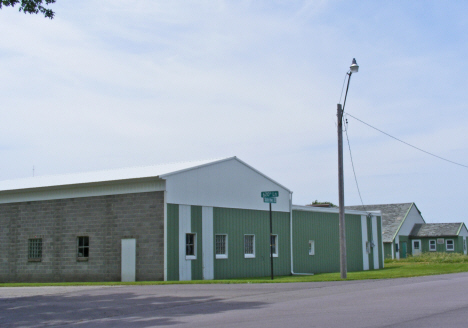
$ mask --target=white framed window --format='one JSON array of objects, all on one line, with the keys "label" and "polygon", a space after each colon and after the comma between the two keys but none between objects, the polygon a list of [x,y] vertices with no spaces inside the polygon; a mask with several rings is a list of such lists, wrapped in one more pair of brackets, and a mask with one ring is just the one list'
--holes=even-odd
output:
[{"label": "white framed window", "polygon": [[446,250],[449,251],[454,251],[454,240],[452,239],[448,239],[444,242],[446,242]]},{"label": "white framed window", "polygon": [[42,238],[35,238],[33,239],[28,239],[28,260],[33,261],[40,261],[42,258]]},{"label": "white framed window", "polygon": [[436,240],[429,240],[429,251],[436,251]]},{"label": "white framed window", "polygon": [[271,235],[270,238],[270,243],[271,251],[273,255],[273,257],[278,257],[278,235]]},{"label": "white framed window", "polygon": [[196,234],[194,233],[187,233],[186,236],[186,259],[188,260],[192,260],[196,259]]},{"label": "white framed window", "polygon": [[313,240],[309,240],[309,255],[315,255],[315,241]]},{"label": "white framed window", "polygon": [[216,234],[215,237],[215,251],[216,259],[227,259],[228,257],[228,238],[227,234]]},{"label": "white framed window", "polygon": [[244,257],[247,258],[255,258],[255,235],[244,235]]}]

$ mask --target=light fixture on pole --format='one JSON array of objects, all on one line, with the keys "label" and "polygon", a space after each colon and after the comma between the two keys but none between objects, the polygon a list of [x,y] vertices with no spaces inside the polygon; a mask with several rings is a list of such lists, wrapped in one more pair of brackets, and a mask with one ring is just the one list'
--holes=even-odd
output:
[{"label": "light fixture on pole", "polygon": [[357,73],[359,68],[356,62],[355,58],[353,58],[348,74],[348,80],[343,106],[340,104],[337,105],[337,116],[338,122],[337,126],[338,132],[338,163],[339,195],[339,226],[340,248],[340,272],[342,280],[347,278],[347,266],[346,243],[345,217],[344,206],[344,194],[343,161],[343,143],[342,132],[343,114],[346,102],[347,95],[349,87],[350,80],[352,73]]}]

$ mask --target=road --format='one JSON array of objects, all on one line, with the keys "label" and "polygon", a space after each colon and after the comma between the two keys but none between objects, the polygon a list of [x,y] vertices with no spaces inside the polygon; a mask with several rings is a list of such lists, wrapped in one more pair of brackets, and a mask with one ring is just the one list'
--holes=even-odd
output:
[{"label": "road", "polygon": [[248,284],[232,285],[226,284],[100,287],[46,287],[0,288],[0,327],[158,327],[162,326],[181,327],[337,327],[413,327],[468,327],[468,273],[435,276],[381,280],[276,284]]}]

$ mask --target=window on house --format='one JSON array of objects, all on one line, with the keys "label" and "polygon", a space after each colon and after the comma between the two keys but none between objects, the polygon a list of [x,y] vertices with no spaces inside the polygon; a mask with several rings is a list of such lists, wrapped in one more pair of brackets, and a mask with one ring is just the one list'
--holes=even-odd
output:
[{"label": "window on house", "polygon": [[449,251],[454,251],[454,240],[452,239],[447,239],[446,242],[446,250]]},{"label": "window on house", "polygon": [[313,240],[309,240],[309,255],[315,255],[315,241]]},{"label": "window on house", "polygon": [[77,238],[77,257],[80,258],[88,258],[89,256],[89,237],[87,236],[82,236]]},{"label": "window on house", "polygon": [[444,244],[444,238],[438,238],[437,240],[437,244]]},{"label": "window on house", "polygon": [[28,242],[28,259],[31,260],[40,260],[42,257],[42,239],[40,238],[36,238],[34,239],[29,239]]},{"label": "window on house", "polygon": [[413,247],[415,250],[419,250],[420,248],[420,242],[418,241],[413,241]]},{"label": "window on house", "polygon": [[187,233],[186,236],[186,259],[196,259],[196,234],[192,233]]},{"label": "window on house", "polygon": [[397,242],[395,245],[395,251],[398,252],[399,252],[399,245]]},{"label": "window on house", "polygon": [[216,235],[215,236],[215,249],[216,259],[225,259],[228,257],[227,248],[227,235],[225,234],[218,234]]},{"label": "window on house", "polygon": [[255,256],[255,235],[244,235],[244,257],[247,258],[254,258]]},{"label": "window on house", "polygon": [[273,255],[273,257],[278,257],[278,235],[271,235],[270,238],[270,243],[271,251]]},{"label": "window on house", "polygon": [[429,251],[436,251],[436,240],[429,240]]}]

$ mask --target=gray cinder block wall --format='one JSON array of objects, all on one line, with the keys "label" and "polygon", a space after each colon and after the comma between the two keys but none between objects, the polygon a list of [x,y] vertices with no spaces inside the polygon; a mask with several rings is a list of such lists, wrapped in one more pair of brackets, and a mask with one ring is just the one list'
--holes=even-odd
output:
[{"label": "gray cinder block wall", "polygon": [[[121,238],[136,238],[136,280],[163,280],[164,266],[164,191],[152,192],[28,202],[4,204],[0,204],[0,282],[24,282],[97,281],[121,281]],[[41,262],[28,261],[28,242],[29,238],[42,238],[43,248]],[[81,261],[77,256],[77,240],[79,236],[89,236],[89,261]]]}]

